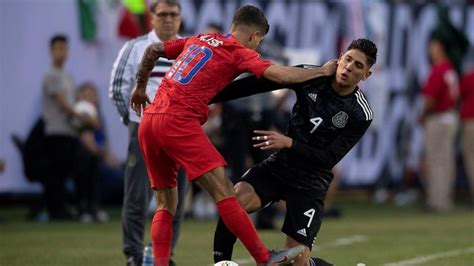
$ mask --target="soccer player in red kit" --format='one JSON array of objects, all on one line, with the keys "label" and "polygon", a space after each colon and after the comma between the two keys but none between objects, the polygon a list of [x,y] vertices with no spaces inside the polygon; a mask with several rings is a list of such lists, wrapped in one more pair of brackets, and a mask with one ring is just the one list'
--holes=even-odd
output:
[{"label": "soccer player in red kit", "polygon": [[321,76],[334,74],[336,66],[335,61],[330,61],[320,68],[306,69],[273,65],[268,61],[261,59],[255,50],[269,30],[269,25],[262,11],[254,6],[243,6],[236,11],[229,34],[223,35],[219,33],[203,34],[184,39],[152,44],[146,50],[137,75],[136,87],[131,96],[131,106],[139,116],[149,100],[146,95],[145,89],[149,75],[157,59],[163,57],[176,60],[165,76],[151,105],[145,109],[139,129],[139,139],[151,182],[158,204],[152,223],[151,234],[156,266],[168,265],[172,235],[172,220],[176,210],[177,203],[176,172],[179,166],[183,167],[188,175],[188,180],[198,182],[215,200],[219,214],[225,224],[241,241],[253,257],[258,265],[276,265],[289,262],[305,248],[301,246],[290,249],[275,251],[268,250],[259,238],[249,217],[236,198],[232,183],[224,175],[225,160],[211,143],[200,126],[207,121],[208,101],[241,73],[251,72],[258,77],[263,77],[279,83],[298,83]]}]

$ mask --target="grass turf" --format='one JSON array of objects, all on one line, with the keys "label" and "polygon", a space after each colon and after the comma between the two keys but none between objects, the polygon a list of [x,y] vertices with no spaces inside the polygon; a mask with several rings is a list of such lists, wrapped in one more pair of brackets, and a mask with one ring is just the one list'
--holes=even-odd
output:
[{"label": "grass turf", "polygon": [[[439,258],[415,265],[474,265],[474,212],[466,208],[459,208],[448,214],[435,214],[425,213],[414,207],[399,208],[388,206],[378,206],[355,203],[341,205],[343,215],[342,219],[324,220],[313,254],[323,258],[337,265],[356,265],[361,262],[370,265],[380,265],[412,259],[418,257],[441,254]],[[1,206],[0,215],[4,221],[0,223],[0,266],[27,265],[126,265],[121,250],[121,227],[118,209],[111,209],[112,222],[104,224],[82,224],[74,222],[61,222],[42,224],[23,221],[26,209],[20,206]],[[174,258],[179,266],[191,266],[212,265],[212,243],[215,221],[201,222],[188,219],[183,225],[181,236]],[[261,237],[270,248],[281,247],[285,237],[278,231],[260,231]],[[250,257],[238,242],[234,255],[234,260],[249,261]]]}]

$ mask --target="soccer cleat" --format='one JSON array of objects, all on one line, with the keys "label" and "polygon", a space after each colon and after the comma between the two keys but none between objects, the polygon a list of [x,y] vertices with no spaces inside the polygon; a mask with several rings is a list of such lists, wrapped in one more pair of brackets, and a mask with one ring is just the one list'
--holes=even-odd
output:
[{"label": "soccer cleat", "polygon": [[270,256],[269,260],[265,263],[258,264],[258,266],[272,266],[281,265],[285,264],[292,263],[294,259],[295,258],[301,254],[304,250],[304,246],[300,245],[298,246],[287,249],[275,250],[271,250],[270,252]]}]

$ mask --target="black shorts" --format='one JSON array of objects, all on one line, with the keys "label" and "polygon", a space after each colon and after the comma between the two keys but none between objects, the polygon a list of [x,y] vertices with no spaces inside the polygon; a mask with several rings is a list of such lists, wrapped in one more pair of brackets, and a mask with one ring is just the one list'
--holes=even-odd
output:
[{"label": "black shorts", "polygon": [[292,187],[285,184],[281,179],[287,179],[298,178],[298,176],[282,176],[288,174],[288,171],[283,170],[277,173],[271,163],[263,163],[255,166],[248,170],[238,182],[247,182],[252,186],[262,202],[262,207],[266,207],[280,200],[286,201],[286,208],[287,210],[281,231],[300,243],[305,245],[312,249],[314,241],[321,226],[321,220],[324,208],[325,189],[311,189],[305,190]]}]

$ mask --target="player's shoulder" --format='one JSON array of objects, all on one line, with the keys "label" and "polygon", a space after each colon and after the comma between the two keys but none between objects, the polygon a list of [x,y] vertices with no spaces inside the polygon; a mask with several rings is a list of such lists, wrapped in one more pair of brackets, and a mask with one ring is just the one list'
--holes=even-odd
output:
[{"label": "player's shoulder", "polygon": [[354,106],[353,111],[354,114],[357,119],[357,120],[364,121],[369,121],[373,120],[373,116],[374,116],[372,109],[368,100],[365,94],[358,88],[357,88],[353,95]]},{"label": "player's shoulder", "polygon": [[[322,76],[307,81],[302,83],[297,84],[296,83],[294,87],[299,88],[306,88],[312,91],[318,91],[327,87],[329,87],[327,85],[331,83],[332,76]],[[305,64],[300,64],[302,65],[295,65],[295,67],[297,67],[307,69],[313,69],[321,66]]]},{"label": "player's shoulder", "polygon": [[148,36],[149,35],[145,34],[130,40],[129,40],[124,44],[123,49],[131,51],[132,50],[137,49],[137,47],[144,46],[148,46]]}]

